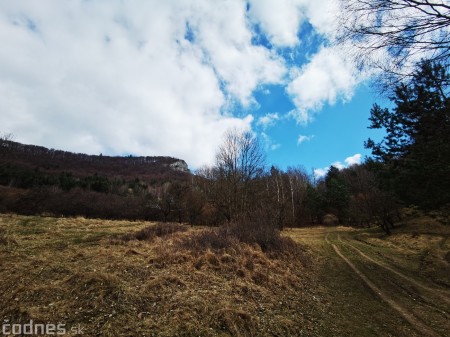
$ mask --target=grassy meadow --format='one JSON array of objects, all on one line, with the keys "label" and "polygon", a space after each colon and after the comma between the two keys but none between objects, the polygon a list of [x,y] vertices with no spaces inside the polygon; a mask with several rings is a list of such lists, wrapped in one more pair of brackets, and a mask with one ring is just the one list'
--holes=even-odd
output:
[{"label": "grassy meadow", "polygon": [[393,235],[387,237],[378,228],[354,229],[343,227],[316,227],[284,230],[282,246],[264,251],[259,246],[242,243],[235,239],[221,236],[211,229],[172,224],[68,218],[34,217],[0,214],[0,319],[4,324],[25,323],[63,323],[68,328],[81,327],[84,336],[422,336],[446,336],[450,330],[450,229],[443,218],[410,214],[408,220],[393,230]]}]

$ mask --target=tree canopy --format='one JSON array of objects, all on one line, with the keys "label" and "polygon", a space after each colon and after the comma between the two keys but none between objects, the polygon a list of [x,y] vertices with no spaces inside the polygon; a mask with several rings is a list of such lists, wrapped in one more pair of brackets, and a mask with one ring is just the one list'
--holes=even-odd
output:
[{"label": "tree canopy", "polygon": [[360,66],[374,66],[382,70],[381,74],[383,81],[392,84],[394,80],[409,78],[413,75],[414,70],[420,60],[425,59],[448,66],[450,54],[450,2],[446,0],[340,0],[341,7],[339,20],[341,29],[338,35],[338,43],[350,43],[354,48]]},{"label": "tree canopy", "polygon": [[396,106],[391,110],[376,105],[372,107],[369,128],[386,130],[386,136],[378,143],[370,139],[364,145],[371,150],[375,158],[385,164],[385,181],[405,202],[417,204],[429,208],[438,207],[450,202],[450,99],[449,95],[450,81],[450,76],[443,65],[428,61],[421,63],[419,70],[414,74],[411,82],[401,83],[395,87],[394,93],[390,99]]}]

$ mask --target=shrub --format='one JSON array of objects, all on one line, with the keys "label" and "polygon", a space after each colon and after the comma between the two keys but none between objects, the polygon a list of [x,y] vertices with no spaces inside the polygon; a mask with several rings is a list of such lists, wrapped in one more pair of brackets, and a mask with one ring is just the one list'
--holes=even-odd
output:
[{"label": "shrub", "polygon": [[323,219],[323,224],[326,226],[336,226],[339,224],[339,220],[337,216],[333,214],[326,214]]},{"label": "shrub", "polygon": [[225,224],[216,228],[206,229],[181,238],[179,244],[180,248],[189,249],[195,251],[203,251],[208,249],[219,250],[237,246],[240,242],[252,245],[258,245],[263,251],[272,250],[279,250],[286,246],[284,238],[281,238],[280,232],[276,225],[270,221],[267,217],[249,217],[241,217],[234,221]]},{"label": "shrub", "polygon": [[281,238],[279,229],[272,217],[266,215],[262,212],[257,212],[245,215],[240,217],[234,221],[225,225],[226,230],[240,241],[250,244],[257,244],[264,250],[279,247]]},{"label": "shrub", "polygon": [[194,232],[189,235],[183,237],[178,243],[179,248],[183,249],[187,249],[198,252],[202,252],[209,249],[216,250],[220,250],[228,248],[233,246],[237,244],[238,240],[234,237],[228,235],[227,231],[222,227],[217,228],[212,228]]}]

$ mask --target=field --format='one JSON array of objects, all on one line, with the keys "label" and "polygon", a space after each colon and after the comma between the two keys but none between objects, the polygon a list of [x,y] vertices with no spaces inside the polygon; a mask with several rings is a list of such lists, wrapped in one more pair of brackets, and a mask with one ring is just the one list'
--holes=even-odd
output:
[{"label": "field", "polygon": [[0,214],[0,321],[8,330],[15,324],[63,324],[68,336],[80,331],[85,336],[447,336],[450,330],[450,227],[439,217],[411,216],[387,238],[378,228],[354,229],[343,227],[319,227],[285,230],[283,246],[264,252],[259,246],[245,244],[231,239],[225,243],[209,229],[174,225],[159,225],[142,222],[112,221],[77,218],[30,217]]}]

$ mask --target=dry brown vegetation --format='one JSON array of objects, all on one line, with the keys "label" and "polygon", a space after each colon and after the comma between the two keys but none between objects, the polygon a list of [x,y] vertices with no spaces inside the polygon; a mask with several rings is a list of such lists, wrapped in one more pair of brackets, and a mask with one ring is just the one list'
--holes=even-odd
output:
[{"label": "dry brown vegetation", "polygon": [[336,254],[330,242],[389,298],[437,335],[444,336],[448,330],[449,307],[447,301],[450,287],[449,274],[449,228],[439,216],[427,217],[410,214],[411,220],[395,228],[392,236],[385,236],[379,228],[358,230],[341,227],[321,227],[285,230],[275,244],[262,249],[260,245],[243,242],[228,228],[193,228],[178,224],[157,224],[145,222],[112,221],[77,218],[70,219],[0,215],[0,320],[15,323],[39,322],[66,323],[67,327],[81,325],[85,336],[374,336],[421,336],[420,332],[367,287]]},{"label": "dry brown vegetation", "polygon": [[[65,322],[69,326],[80,324],[87,336],[228,336],[300,335],[304,332],[317,330],[313,311],[317,310],[312,293],[314,283],[307,267],[311,265],[308,253],[288,238],[281,239],[283,250],[274,249],[265,252],[257,245],[246,244],[222,231],[211,229],[192,229],[182,225],[90,220],[82,218],[65,219],[13,216],[1,216],[0,228],[8,231],[0,246],[2,290],[0,294],[0,317],[11,322]],[[5,240],[18,242],[16,246],[2,244]]]}]

